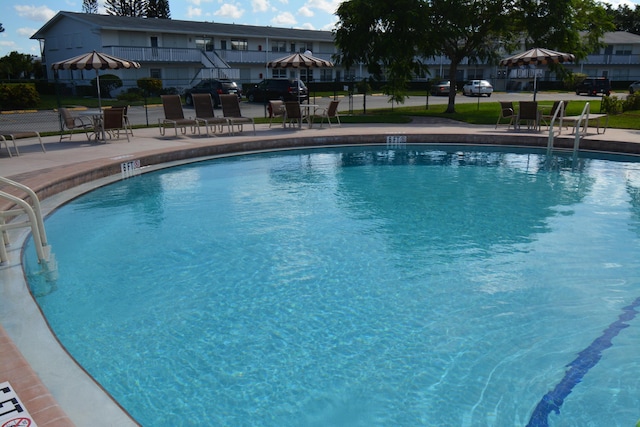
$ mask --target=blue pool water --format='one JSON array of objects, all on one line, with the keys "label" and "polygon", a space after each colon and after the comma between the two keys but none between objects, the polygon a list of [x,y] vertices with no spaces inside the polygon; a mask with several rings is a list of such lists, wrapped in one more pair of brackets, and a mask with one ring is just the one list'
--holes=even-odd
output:
[{"label": "blue pool water", "polygon": [[83,196],[58,209],[45,223],[59,265],[58,280],[52,284],[39,274],[32,247],[27,247],[25,263],[30,286],[54,331],[71,354],[144,426],[275,426],[632,426],[640,419],[640,319],[636,317],[640,294],[640,164],[582,158],[576,166],[569,160],[524,153],[433,150],[417,146],[398,151],[375,147],[295,151],[234,157],[168,169],[112,184]]}]

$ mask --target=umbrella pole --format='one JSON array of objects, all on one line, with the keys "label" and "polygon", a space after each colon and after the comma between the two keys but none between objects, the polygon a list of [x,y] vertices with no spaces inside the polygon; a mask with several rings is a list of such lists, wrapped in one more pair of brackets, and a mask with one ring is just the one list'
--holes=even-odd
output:
[{"label": "umbrella pole", "polygon": [[534,69],[534,88],[533,101],[536,101],[537,89],[537,69],[538,68]]},{"label": "umbrella pole", "polygon": [[102,142],[106,142],[106,138],[105,131],[102,120],[103,120],[102,116],[101,95],[99,75],[99,71],[100,70],[96,69],[96,81],[98,97],[99,109],[99,117],[98,121],[94,124],[94,128],[97,124],[100,128],[96,134],[97,136],[100,132],[102,135]]}]

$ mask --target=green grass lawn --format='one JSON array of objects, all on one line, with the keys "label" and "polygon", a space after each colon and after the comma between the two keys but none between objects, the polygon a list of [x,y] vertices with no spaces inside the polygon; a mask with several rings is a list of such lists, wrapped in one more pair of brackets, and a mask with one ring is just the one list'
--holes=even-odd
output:
[{"label": "green grass lawn", "polygon": [[[370,123],[407,123],[411,121],[411,116],[424,116],[446,118],[472,124],[495,124],[500,112],[500,107],[498,102],[484,100],[479,103],[457,103],[454,114],[445,113],[446,105],[423,106],[405,107],[396,105],[392,108],[374,109],[367,109],[367,114],[356,110],[353,115],[341,114],[341,121],[345,123],[365,124]],[[609,116],[608,127],[624,129],[640,129],[640,111],[631,111]],[[591,113],[600,113],[601,101],[590,99],[583,101],[570,101],[566,115],[580,115],[586,102],[590,102]],[[96,98],[88,98],[66,97],[59,100],[62,106],[71,107],[80,105],[92,108],[98,108],[98,102]],[[55,96],[42,96],[41,109],[54,109],[58,107],[58,101]],[[123,102],[113,99],[106,99],[101,102],[103,106],[119,105]],[[161,103],[159,96],[145,100],[149,104],[157,104]],[[129,105],[144,105],[144,101],[129,102]],[[268,119],[256,119],[256,123],[267,123]],[[552,105],[551,101],[542,101],[540,105]],[[425,94],[416,93],[411,96],[425,96]],[[328,97],[334,94],[327,94]]]}]

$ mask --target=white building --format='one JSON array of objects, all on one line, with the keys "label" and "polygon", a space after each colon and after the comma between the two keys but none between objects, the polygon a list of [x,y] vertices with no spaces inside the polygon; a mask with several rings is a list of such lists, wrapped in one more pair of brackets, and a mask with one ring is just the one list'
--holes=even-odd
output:
[{"label": "white building", "polygon": [[[51,78],[50,64],[95,50],[141,63],[141,69],[109,71],[121,77],[126,86],[135,86],[135,81],[142,77],[161,78],[165,87],[174,87],[180,90],[191,86],[203,78],[228,77],[242,84],[255,83],[266,77],[294,77],[298,71],[266,68],[266,63],[294,52],[312,51],[314,56],[330,60],[337,51],[332,32],[297,29],[159,19],[151,19],[68,12],[59,12],[30,38],[40,40],[43,63]],[[604,76],[623,84],[640,79],[640,36],[625,32],[606,33],[603,41],[606,46],[579,63],[566,65],[570,70],[593,76]],[[465,60],[459,66],[457,78],[459,82],[472,78],[492,80],[497,89],[506,89],[507,83],[519,81],[523,84],[534,75],[509,78],[505,69],[493,64],[479,64]],[[369,77],[364,66],[348,70],[337,63],[335,68],[302,70],[302,80],[317,82],[341,82]],[[449,60],[443,56],[424,60],[431,70],[431,78],[448,78]],[[87,81],[95,76],[91,73],[76,71],[61,71],[59,76],[62,80],[71,79],[75,82]],[[541,81],[554,79],[553,74],[545,67],[537,71]]]}]

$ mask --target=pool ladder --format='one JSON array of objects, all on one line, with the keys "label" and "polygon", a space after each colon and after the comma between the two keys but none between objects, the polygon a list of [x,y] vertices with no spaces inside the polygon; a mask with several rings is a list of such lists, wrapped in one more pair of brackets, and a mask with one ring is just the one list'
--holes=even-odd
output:
[{"label": "pool ladder", "polygon": [[[574,162],[577,158],[581,138],[587,133],[588,122],[590,111],[590,103],[586,102],[582,112],[579,117],[578,121],[575,125],[575,134],[573,150],[573,156]],[[564,101],[560,101],[556,109],[553,113],[553,115],[549,125],[549,132],[547,148],[547,156],[552,155],[553,146],[555,141],[554,126],[559,115],[559,130],[558,134],[560,134],[562,130],[565,104]]]},{"label": "pool ladder", "polygon": [[[8,230],[30,226],[39,263],[46,264],[51,261],[51,251],[47,241],[39,200],[35,192],[26,186],[6,178],[0,176],[0,184],[4,184],[7,187],[21,191],[27,194],[31,204],[21,198],[0,190],[0,198],[14,203],[16,206],[8,210],[0,211],[0,231],[2,235],[2,242],[0,242],[0,264],[9,261],[6,247],[10,244]],[[19,221],[8,221],[17,217]],[[22,219],[21,215],[26,215],[26,219]]]}]

